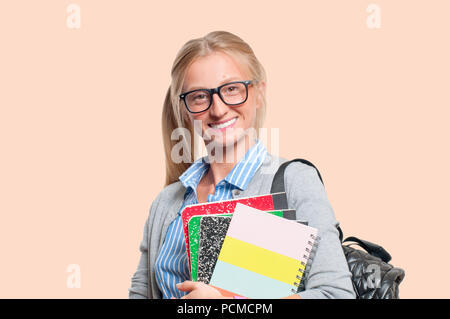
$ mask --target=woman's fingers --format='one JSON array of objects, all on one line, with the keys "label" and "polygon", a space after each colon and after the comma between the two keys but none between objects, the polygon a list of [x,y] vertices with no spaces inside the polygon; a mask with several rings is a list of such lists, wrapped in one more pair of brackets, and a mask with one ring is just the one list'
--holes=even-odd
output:
[{"label": "woman's fingers", "polygon": [[190,291],[194,289],[198,283],[191,281],[185,281],[181,283],[178,283],[176,286],[178,290],[183,291]]}]

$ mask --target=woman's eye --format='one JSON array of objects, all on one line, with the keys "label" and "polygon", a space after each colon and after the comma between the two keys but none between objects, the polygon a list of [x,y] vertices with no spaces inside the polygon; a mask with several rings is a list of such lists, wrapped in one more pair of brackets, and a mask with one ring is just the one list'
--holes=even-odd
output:
[{"label": "woman's eye", "polygon": [[195,96],[194,99],[199,100],[205,99],[206,97],[206,95],[204,94],[199,94]]}]

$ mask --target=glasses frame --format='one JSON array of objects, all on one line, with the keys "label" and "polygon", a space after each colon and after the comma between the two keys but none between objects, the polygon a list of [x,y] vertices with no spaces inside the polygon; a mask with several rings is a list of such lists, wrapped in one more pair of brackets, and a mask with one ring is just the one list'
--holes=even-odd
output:
[{"label": "glasses frame", "polygon": [[[201,113],[206,111],[211,107],[213,99],[213,96],[216,92],[224,104],[231,106],[235,106],[240,105],[246,102],[248,98],[248,87],[250,84],[254,84],[258,82],[255,80],[246,80],[244,81],[235,81],[229,82],[215,88],[207,89],[199,89],[193,90],[183,93],[179,95],[179,98],[183,100],[185,106],[189,112],[194,114]],[[236,104],[226,103],[220,92],[221,88],[228,85],[232,84],[234,83],[241,83],[245,85],[246,91],[246,97],[244,101]],[[198,91],[205,91],[209,93],[210,97],[210,103],[208,107],[201,111],[193,112],[195,111],[190,110],[187,104],[185,99],[187,95],[193,92],[197,92]]]}]

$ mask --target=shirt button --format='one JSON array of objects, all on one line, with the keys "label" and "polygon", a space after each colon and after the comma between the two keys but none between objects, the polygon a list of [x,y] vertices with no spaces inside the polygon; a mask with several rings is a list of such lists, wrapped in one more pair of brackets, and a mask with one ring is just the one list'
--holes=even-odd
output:
[{"label": "shirt button", "polygon": [[232,192],[233,196],[237,196],[241,194],[239,193],[241,193],[239,189],[236,189],[232,190]]}]

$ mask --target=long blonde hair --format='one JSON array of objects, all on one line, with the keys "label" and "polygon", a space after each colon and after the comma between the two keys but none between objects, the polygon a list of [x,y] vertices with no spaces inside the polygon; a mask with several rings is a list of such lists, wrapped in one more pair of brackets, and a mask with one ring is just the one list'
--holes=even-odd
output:
[{"label": "long blonde hair", "polygon": [[[215,31],[209,33],[204,37],[193,39],[185,43],[176,56],[171,71],[171,83],[165,97],[162,116],[162,132],[164,145],[166,164],[166,175],[165,186],[176,182],[181,174],[189,167],[194,160],[194,131],[189,119],[183,115],[182,110],[183,105],[179,97],[184,83],[184,78],[188,68],[192,63],[196,59],[218,51],[225,53],[231,56],[245,68],[251,79],[258,81],[266,81],[266,74],[263,67],[256,57],[250,46],[239,37],[229,32],[223,31]],[[183,128],[189,133],[191,138],[181,135],[182,143],[186,144],[189,140],[191,145],[185,145],[184,150],[192,150],[183,156],[183,161],[176,163],[172,161],[171,153],[174,145],[180,143],[178,140],[172,140],[171,135],[174,130]],[[257,134],[263,124],[266,107],[266,99],[264,94],[261,100],[261,105],[256,111],[255,128]]]}]

